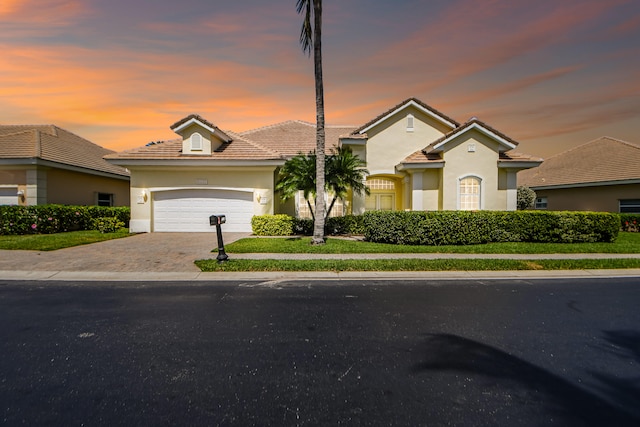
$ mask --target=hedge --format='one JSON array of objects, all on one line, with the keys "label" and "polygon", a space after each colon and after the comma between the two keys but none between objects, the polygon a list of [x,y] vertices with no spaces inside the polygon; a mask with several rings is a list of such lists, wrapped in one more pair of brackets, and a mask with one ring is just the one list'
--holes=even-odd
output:
[{"label": "hedge", "polygon": [[110,218],[116,223],[122,223],[124,227],[128,227],[130,216],[130,207],[77,206],[48,204],[50,205],[20,206],[0,206],[0,235],[41,234],[49,234],[69,231],[88,230],[97,229],[96,218]]},{"label": "hedge", "polygon": [[[313,235],[313,220],[294,218],[288,215],[279,214],[277,215],[270,215],[254,216],[251,221],[253,234],[260,236]],[[364,234],[363,220],[362,216],[347,215],[340,217],[330,217],[325,222],[325,234],[330,235],[341,235]]]},{"label": "hedge", "polygon": [[620,218],[618,214],[610,213],[579,212],[527,211],[441,211],[437,212],[371,211],[364,214],[365,239],[372,242],[417,245],[460,245],[510,241],[560,243],[597,242],[614,242],[620,229]]},{"label": "hedge", "polygon": [[[349,216],[328,218],[325,225],[325,235],[363,234],[368,241],[383,243],[418,245],[464,245],[494,242],[557,242],[561,243],[594,242],[611,242],[615,240],[620,229],[620,215],[611,213],[535,211],[440,211],[436,212],[406,211],[371,211],[359,216]],[[252,221],[253,232],[257,235],[289,235],[294,234],[311,235],[313,231],[313,221],[309,219],[295,219],[287,215],[267,215],[256,217]]]}]

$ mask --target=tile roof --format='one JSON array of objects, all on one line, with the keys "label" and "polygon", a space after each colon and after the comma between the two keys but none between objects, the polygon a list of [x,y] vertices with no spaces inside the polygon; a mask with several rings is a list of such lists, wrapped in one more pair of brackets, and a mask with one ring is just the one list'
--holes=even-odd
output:
[{"label": "tile roof", "polygon": [[546,159],[542,165],[536,168],[524,171],[518,173],[518,185],[525,185],[533,188],[540,187],[631,180],[640,180],[640,145],[604,136]]},{"label": "tile roof", "polygon": [[[287,157],[291,157],[300,153],[306,154],[315,150],[316,144],[316,125],[311,123],[296,120],[292,120],[240,133],[241,135],[265,147],[267,147]],[[327,125],[325,128],[325,150],[328,154],[333,148],[340,146],[339,138],[350,134],[354,130],[354,126],[333,126]]]},{"label": "tile roof", "polygon": [[387,116],[395,111],[412,102],[417,104],[443,120],[452,123],[456,127],[461,126],[458,122],[441,112],[435,109],[416,98],[411,97],[405,100],[381,114],[375,118],[371,120],[362,126],[354,130],[353,133],[356,134],[361,132],[369,127]]},{"label": "tile roof", "polygon": [[0,159],[39,159],[94,171],[129,177],[129,173],[125,168],[111,164],[103,159],[104,156],[115,152],[93,143],[72,133],[54,125],[0,125]]},{"label": "tile roof", "polygon": [[231,142],[224,143],[210,155],[193,154],[189,155],[182,154],[182,139],[180,138],[152,143],[145,146],[109,155],[104,158],[108,159],[119,160],[156,160],[179,159],[191,159],[232,160],[266,160],[283,159],[282,155],[274,151],[264,147],[237,134],[227,131],[226,134],[233,138]]}]

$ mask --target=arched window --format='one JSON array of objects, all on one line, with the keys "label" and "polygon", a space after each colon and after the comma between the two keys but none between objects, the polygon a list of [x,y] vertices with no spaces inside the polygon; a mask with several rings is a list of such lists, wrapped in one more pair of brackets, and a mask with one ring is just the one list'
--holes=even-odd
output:
[{"label": "arched window", "polygon": [[481,179],[473,176],[468,176],[460,179],[459,186],[460,201],[459,206],[459,210],[477,210],[481,209]]},{"label": "arched window", "polygon": [[191,150],[201,150],[203,149],[202,144],[202,136],[198,133],[197,132],[191,135]]}]

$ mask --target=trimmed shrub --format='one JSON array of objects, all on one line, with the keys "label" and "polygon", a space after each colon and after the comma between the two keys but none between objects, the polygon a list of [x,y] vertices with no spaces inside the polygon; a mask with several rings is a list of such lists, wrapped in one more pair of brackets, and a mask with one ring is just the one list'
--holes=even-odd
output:
[{"label": "trimmed shrub", "polygon": [[126,227],[128,227],[130,216],[130,207],[73,206],[69,205],[52,205],[20,206],[0,206],[0,234],[5,235],[36,234],[47,234],[71,231],[94,229],[94,219],[102,217],[115,217]]},{"label": "trimmed shrub", "polygon": [[569,243],[586,242],[613,242],[618,234],[620,221],[618,214],[585,212],[510,211],[440,211],[434,212],[373,211],[364,213],[365,238],[371,242],[417,245],[464,245],[508,241]]},{"label": "trimmed shrub", "polygon": [[272,215],[253,216],[251,220],[252,230],[253,234],[260,236],[288,236],[293,234],[294,228],[294,218],[288,215],[282,214]]},{"label": "trimmed shrub", "polygon": [[620,215],[620,221],[621,231],[632,232],[640,232],[640,214],[632,214],[624,213]]},{"label": "trimmed shrub", "polygon": [[111,233],[115,232],[124,227],[124,222],[120,221],[117,217],[100,217],[93,220],[93,228],[103,233]]}]

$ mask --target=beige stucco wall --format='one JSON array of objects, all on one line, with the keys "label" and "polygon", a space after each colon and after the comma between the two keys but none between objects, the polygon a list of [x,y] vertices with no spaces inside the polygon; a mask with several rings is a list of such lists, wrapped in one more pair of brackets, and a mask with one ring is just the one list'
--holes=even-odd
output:
[{"label": "beige stucco wall", "polygon": [[[500,190],[498,184],[498,143],[490,139],[476,130],[471,130],[448,142],[443,156],[445,163],[442,186],[443,190],[442,210],[459,210],[459,179],[469,176],[474,176],[481,179],[481,210],[505,210],[507,206],[506,202],[507,194],[506,189]],[[475,144],[475,152],[469,152],[468,148],[469,144]]]},{"label": "beige stucco wall", "polygon": [[128,206],[130,202],[129,195],[129,181],[80,173],[76,172],[57,169],[49,169],[46,174],[47,180],[47,203],[78,205],[93,205],[97,204],[97,193],[104,193],[113,194],[113,198],[114,206]]},{"label": "beige stucco wall", "polygon": [[[274,183],[273,179],[275,167],[255,167],[251,168],[233,167],[218,168],[192,167],[173,167],[167,168],[155,167],[151,168],[137,167],[130,167],[132,179],[131,184],[131,229],[135,232],[151,231],[151,221],[153,209],[153,193],[163,191],[182,189],[222,189],[249,192],[253,193],[253,215],[274,214]],[[262,201],[266,196],[267,203],[258,202],[258,195]],[[142,195],[147,194],[146,201]]]},{"label": "beige stucco wall", "polygon": [[[395,166],[411,154],[426,147],[431,142],[439,138],[452,129],[433,119],[414,107],[408,107],[389,118],[384,122],[367,131],[368,139],[366,149],[366,155],[367,167],[372,175],[383,174],[396,174]],[[407,131],[407,114],[412,114],[414,118],[414,128],[412,132]]]},{"label": "beige stucco wall", "polygon": [[130,202],[129,197],[129,181],[125,179],[110,178],[60,169],[33,166],[18,168],[4,168],[0,172],[0,184],[15,184],[25,195],[24,200],[19,201],[19,205],[54,204],[83,205],[96,205],[98,193],[105,193],[114,194],[114,206],[128,206]]},{"label": "beige stucco wall", "polygon": [[537,190],[534,188],[537,197],[547,197],[547,210],[554,210],[558,211],[567,210],[590,211],[619,212],[619,199],[640,199],[640,184],[628,184],[624,185],[615,185],[592,187],[586,187],[550,190]]}]

